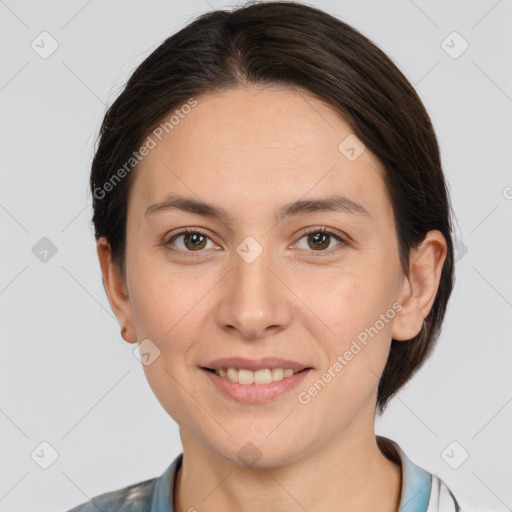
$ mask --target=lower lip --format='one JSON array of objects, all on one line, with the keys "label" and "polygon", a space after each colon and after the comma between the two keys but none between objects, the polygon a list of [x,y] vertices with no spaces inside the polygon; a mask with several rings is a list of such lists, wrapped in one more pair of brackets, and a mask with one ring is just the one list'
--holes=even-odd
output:
[{"label": "lower lip", "polygon": [[286,378],[266,384],[244,384],[234,383],[225,378],[219,376],[208,370],[200,368],[214,384],[223,392],[238,402],[250,404],[268,402],[277,397],[295,388],[298,384],[302,382],[312,369],[307,369]]}]

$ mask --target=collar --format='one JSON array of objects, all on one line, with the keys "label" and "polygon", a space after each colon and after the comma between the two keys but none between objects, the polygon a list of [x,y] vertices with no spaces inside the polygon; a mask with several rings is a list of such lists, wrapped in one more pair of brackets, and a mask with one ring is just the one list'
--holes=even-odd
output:
[{"label": "collar", "polygon": [[[402,488],[399,508],[400,512],[427,512],[431,492],[432,476],[429,472],[413,463],[406,455],[397,443],[387,438],[376,436],[379,447],[388,458],[402,465]],[[174,512],[172,500],[176,482],[176,477],[182,463],[183,453],[180,453],[157,480],[154,488],[150,512]]]},{"label": "collar", "polygon": [[401,465],[402,473],[402,485],[399,512],[427,512],[432,486],[432,475],[424,469],[413,463],[406,455],[397,443],[387,438],[381,436],[377,436],[377,444],[386,457]]}]

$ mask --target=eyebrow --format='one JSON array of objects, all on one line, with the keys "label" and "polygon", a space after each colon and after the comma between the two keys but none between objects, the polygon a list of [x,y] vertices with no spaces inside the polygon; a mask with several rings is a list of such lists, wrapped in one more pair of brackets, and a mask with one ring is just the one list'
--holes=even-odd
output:
[{"label": "eyebrow", "polygon": [[[340,212],[371,217],[367,210],[360,204],[342,195],[332,195],[326,198],[308,199],[301,199],[283,206],[276,211],[275,216],[275,221],[278,222],[286,217],[317,212]],[[146,210],[145,215],[147,216],[159,212],[173,210],[177,210],[212,218],[217,218],[226,223],[230,222],[232,218],[228,211],[222,207],[198,200],[181,196],[171,196],[165,200],[151,205]]]}]

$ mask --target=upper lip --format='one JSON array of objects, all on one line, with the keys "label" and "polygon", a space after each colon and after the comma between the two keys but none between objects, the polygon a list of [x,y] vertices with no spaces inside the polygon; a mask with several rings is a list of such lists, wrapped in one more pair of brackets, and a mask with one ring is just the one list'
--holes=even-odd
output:
[{"label": "upper lip", "polygon": [[270,368],[278,368],[300,370],[312,367],[310,366],[296,361],[275,357],[266,357],[258,359],[249,359],[235,356],[233,357],[223,358],[210,361],[204,364],[203,368],[213,369],[228,368],[232,368],[245,369],[255,371]]}]

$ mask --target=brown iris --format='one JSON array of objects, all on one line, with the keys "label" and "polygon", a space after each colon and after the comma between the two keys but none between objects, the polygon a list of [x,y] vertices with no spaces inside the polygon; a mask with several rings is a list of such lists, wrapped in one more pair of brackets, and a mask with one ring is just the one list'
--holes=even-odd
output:
[{"label": "brown iris", "polygon": [[199,233],[187,233],[183,235],[184,244],[186,248],[194,251],[204,248],[206,243],[207,237]]},{"label": "brown iris", "polygon": [[[329,247],[330,235],[322,232],[319,232],[308,235],[308,244],[312,249],[316,250],[325,248]],[[310,240],[314,240],[313,244],[314,245],[310,244]]]}]

